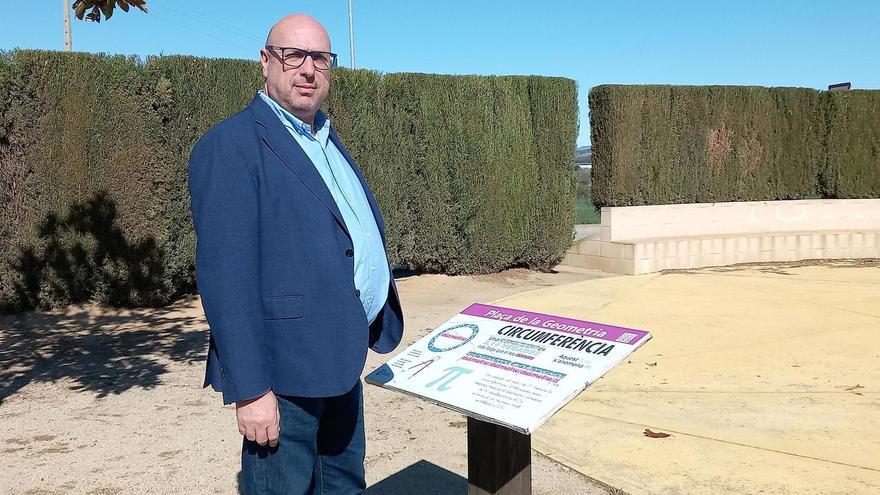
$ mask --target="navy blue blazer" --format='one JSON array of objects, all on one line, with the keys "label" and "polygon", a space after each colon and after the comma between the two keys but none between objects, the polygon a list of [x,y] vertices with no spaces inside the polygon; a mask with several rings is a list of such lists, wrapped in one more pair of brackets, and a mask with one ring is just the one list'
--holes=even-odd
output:
[{"label": "navy blue blazer", "polygon": [[[340,212],[315,166],[266,103],[256,96],[247,108],[210,129],[195,145],[188,166],[193,221],[197,237],[196,278],[210,332],[205,384],[223,393],[224,404],[256,397],[272,389],[276,394],[326,398],[350,391],[363,370],[368,347],[383,354],[391,351],[399,344],[403,330],[403,317],[394,280],[390,282],[387,302],[373,323],[369,325],[354,282],[353,244]],[[361,182],[385,243],[385,228],[377,203],[363,176],[333,130],[329,137],[349,162]]]}]

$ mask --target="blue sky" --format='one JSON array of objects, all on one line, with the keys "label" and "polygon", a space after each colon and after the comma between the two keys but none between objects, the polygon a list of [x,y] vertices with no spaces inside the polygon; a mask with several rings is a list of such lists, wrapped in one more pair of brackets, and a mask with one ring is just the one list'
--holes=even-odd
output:
[{"label": "blue sky", "polygon": [[[570,77],[578,82],[580,106],[580,145],[589,144],[587,93],[594,85],[606,83],[739,84],[825,88],[832,83],[851,80],[856,88],[880,88],[880,0],[852,0],[841,2],[802,0],[729,1],[725,2],[670,1],[546,0],[542,2],[470,0],[423,1],[353,0],[357,67],[389,72],[405,71],[457,74],[534,74]],[[73,34],[74,50],[144,55],[182,53],[203,56],[255,59],[272,22],[293,11],[309,12],[327,26],[342,65],[349,66],[348,0],[276,1],[234,1],[148,0],[150,14],[119,11],[109,22],[87,23],[74,19]],[[24,48],[63,49],[61,1],[55,0],[32,0],[25,9],[4,9],[0,24],[0,49]]]}]

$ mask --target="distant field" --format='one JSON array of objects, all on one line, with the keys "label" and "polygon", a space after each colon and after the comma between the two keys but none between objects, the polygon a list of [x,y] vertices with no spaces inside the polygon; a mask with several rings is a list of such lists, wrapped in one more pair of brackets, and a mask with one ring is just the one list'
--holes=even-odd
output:
[{"label": "distant field", "polygon": [[576,207],[576,224],[596,224],[600,223],[600,216],[598,210],[597,212],[589,197],[583,196],[578,196]]},{"label": "distant field", "polygon": [[575,171],[577,185],[576,224],[595,224],[600,223],[600,217],[592,203],[591,198],[591,168],[576,168]]}]

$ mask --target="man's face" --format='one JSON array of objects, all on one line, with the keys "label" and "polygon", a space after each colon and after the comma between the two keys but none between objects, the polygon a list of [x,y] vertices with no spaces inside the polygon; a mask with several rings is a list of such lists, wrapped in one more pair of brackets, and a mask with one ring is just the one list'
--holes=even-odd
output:
[{"label": "man's face", "polygon": [[[273,100],[305,122],[312,123],[315,114],[328,95],[330,87],[330,70],[318,70],[311,56],[305,58],[301,66],[294,69],[283,65],[279,59],[282,55],[281,50],[275,49],[275,55],[265,48],[261,52],[261,62],[263,74],[265,78],[265,91]],[[278,25],[271,33],[268,45],[283,47],[293,47],[311,51],[330,52],[330,41],[325,31],[317,25],[309,23],[288,23]]]}]

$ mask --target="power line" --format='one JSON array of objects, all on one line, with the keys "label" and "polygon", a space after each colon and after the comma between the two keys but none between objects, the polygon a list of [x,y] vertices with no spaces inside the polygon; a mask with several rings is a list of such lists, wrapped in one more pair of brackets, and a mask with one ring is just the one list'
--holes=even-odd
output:
[{"label": "power line", "polygon": [[221,18],[211,16],[201,11],[192,8],[176,0],[161,0],[175,4],[179,8],[187,10],[200,16],[218,23],[224,24],[230,28],[246,34],[250,36],[254,36],[253,34],[244,30],[239,29],[237,25],[225,20]]},{"label": "power line", "polygon": [[[264,39],[247,31],[240,29],[232,24],[217,18],[208,15],[180,4],[171,0],[164,0],[162,1],[174,3],[174,6],[164,5],[163,8],[182,16],[198,22],[246,39],[262,42]],[[199,16],[198,18],[191,14]]]},{"label": "power line", "polygon": [[230,45],[249,51],[254,49],[254,47],[247,47],[216,35],[199,30],[172,20],[168,18],[157,15],[156,15],[154,11],[150,12],[149,17],[158,19],[177,26],[187,30],[193,32],[212,38],[226,44]]}]

